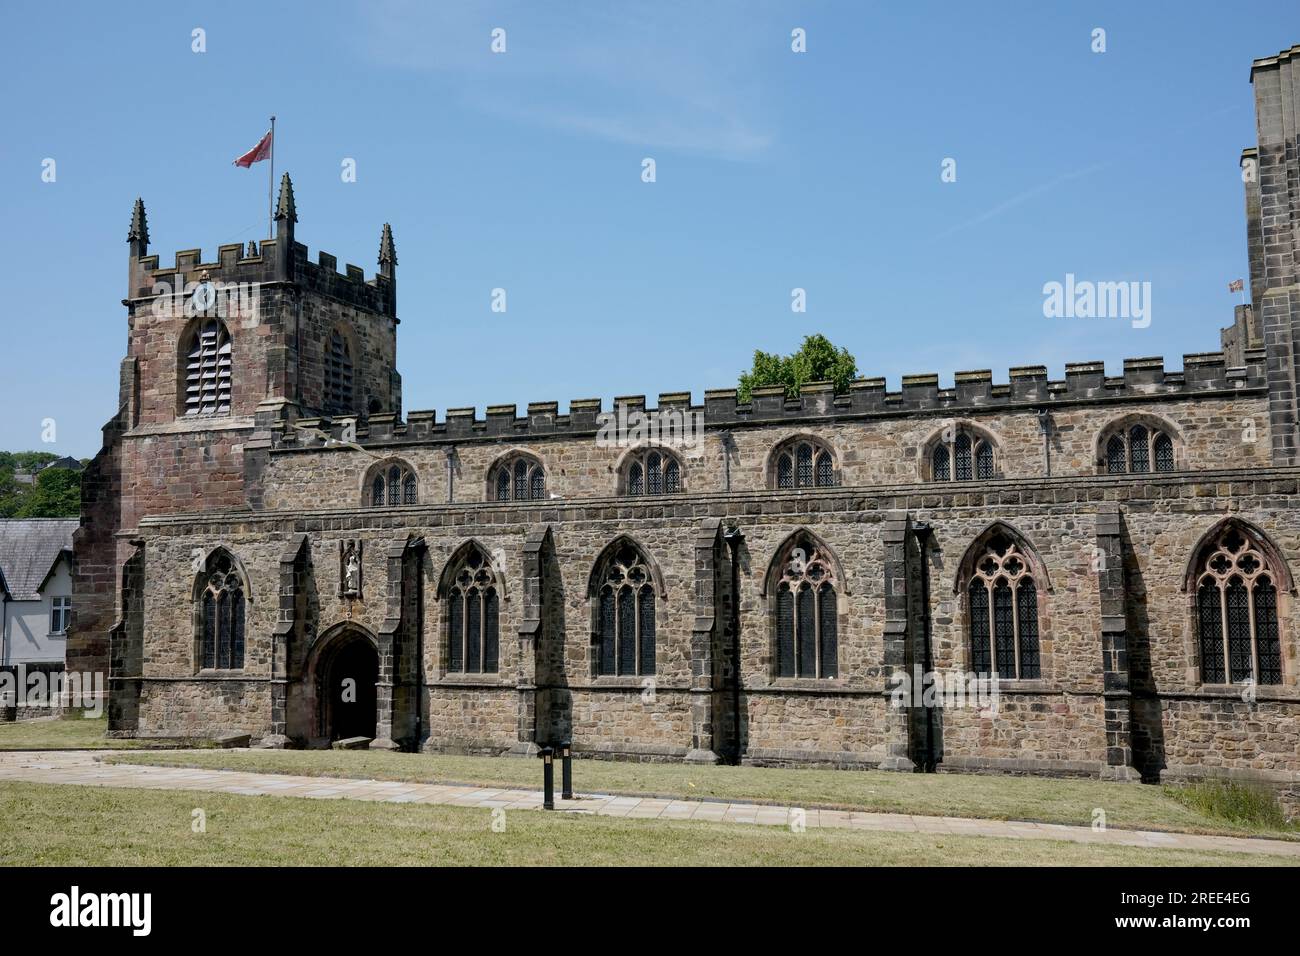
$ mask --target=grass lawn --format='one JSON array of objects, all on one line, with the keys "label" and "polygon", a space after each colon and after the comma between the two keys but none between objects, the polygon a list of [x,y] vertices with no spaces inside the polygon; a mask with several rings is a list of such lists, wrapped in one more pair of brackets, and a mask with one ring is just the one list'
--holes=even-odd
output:
[{"label": "grass lawn", "polygon": [[[1091,825],[1097,808],[1105,810],[1107,826],[1223,834],[1300,838],[1298,831],[1238,824],[1205,815],[1168,797],[1160,787],[1085,780],[955,774],[911,774],[870,771],[792,769],[616,762],[586,759],[574,761],[574,787],[580,793],[652,794],[680,798],[720,798],[813,807]],[[542,770],[540,760],[502,757],[469,757],[360,751],[290,751],[216,750],[204,752],[173,751],[103,758],[118,762],[426,783],[460,783],[541,788]]]},{"label": "grass lawn", "polygon": [[[1268,856],[1201,851],[1176,851],[1038,841],[850,830],[791,832],[787,828],[688,822],[667,822],[527,811],[508,811],[503,832],[493,832],[487,810],[443,806],[106,788],[0,782],[0,865],[122,866],[215,865],[657,865],[680,866],[795,865],[1142,865],[1280,865],[1295,862]],[[198,807],[206,813],[206,832],[192,832],[192,813]]]},{"label": "grass lawn", "polygon": [[[106,738],[107,718],[68,717],[64,718],[43,718],[0,724],[0,750],[130,749],[145,749],[159,746],[159,742],[127,739],[115,740]],[[175,742],[163,746],[176,747]]]}]

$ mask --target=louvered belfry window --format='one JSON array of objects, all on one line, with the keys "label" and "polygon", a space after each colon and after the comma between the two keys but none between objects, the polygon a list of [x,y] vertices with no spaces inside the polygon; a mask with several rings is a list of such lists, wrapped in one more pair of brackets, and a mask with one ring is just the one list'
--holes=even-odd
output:
[{"label": "louvered belfry window", "polygon": [[1203,683],[1237,683],[1252,680],[1259,684],[1275,685],[1283,683],[1277,589],[1274,574],[1260,546],[1238,528],[1229,524],[1204,551],[1196,584],[1196,614]]},{"label": "louvered belfry window", "polygon": [[496,464],[488,477],[489,498],[498,501],[539,501],[547,499],[545,470],[540,462],[530,456],[515,454]]},{"label": "louvered belfry window", "polygon": [[1106,474],[1144,474],[1153,472],[1166,473],[1175,471],[1175,454],[1173,440],[1163,428],[1138,423],[1127,427],[1119,427],[1105,435],[1103,462]]},{"label": "louvered belfry window", "polygon": [[206,669],[239,669],[243,667],[245,644],[245,599],[242,582],[229,555],[219,550],[210,557],[203,575],[199,610],[201,625],[200,650],[200,667]]},{"label": "louvered belfry window", "polygon": [[223,323],[215,318],[203,322],[194,332],[187,355],[185,382],[185,415],[230,414],[232,395],[232,349],[230,337]]},{"label": "louvered belfry window", "polygon": [[993,534],[976,560],[967,589],[969,604],[969,629],[972,669],[976,674],[995,674],[1003,679],[1034,679],[1040,676],[1038,601],[1036,584],[1027,561],[1014,542],[1005,534]]},{"label": "louvered belfry window", "polygon": [[628,496],[674,494],[681,492],[681,465],[673,454],[661,448],[651,448],[632,453],[623,466],[623,493]]},{"label": "louvered belfry window", "polygon": [[777,450],[772,484],[778,489],[794,489],[816,487],[832,487],[837,484],[833,456],[830,450],[818,442],[808,439],[794,439]]},{"label": "louvered belfry window", "polygon": [[478,547],[471,547],[459,561],[447,597],[448,644],[447,667],[448,672],[475,673],[496,673],[499,669],[499,648],[500,586],[490,560]]},{"label": "louvered belfry window", "polygon": [[988,438],[963,428],[959,428],[938,439],[930,454],[930,476],[932,481],[964,481],[993,479],[995,472],[995,458],[993,444]]},{"label": "louvered belfry window", "polygon": [[349,342],[336,328],[331,335],[325,373],[325,408],[328,414],[343,414],[354,411],[353,364]]},{"label": "louvered belfry window", "polygon": [[838,677],[838,601],[835,574],[831,560],[809,536],[801,535],[785,548],[779,557],[781,574],[776,586],[775,601],[776,629],[776,671],[778,677],[833,678]]},{"label": "louvered belfry window", "polygon": [[594,655],[596,673],[600,676],[637,676],[654,675],[656,667],[656,593],[647,560],[637,547],[630,543],[623,543],[607,556],[598,578],[597,635],[598,646]]}]

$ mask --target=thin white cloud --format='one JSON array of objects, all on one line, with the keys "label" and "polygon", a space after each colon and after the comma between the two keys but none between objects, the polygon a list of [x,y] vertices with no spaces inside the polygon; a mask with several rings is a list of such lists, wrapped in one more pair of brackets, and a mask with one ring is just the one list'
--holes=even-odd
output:
[{"label": "thin white cloud", "polygon": [[937,238],[946,238],[958,232],[992,219],[1010,209],[1029,201],[1050,191],[1063,183],[1089,175],[1107,167],[1111,163],[1100,163],[1081,169],[1069,172],[1017,194],[970,219],[955,224],[938,234]]},{"label": "thin white cloud", "polygon": [[[361,42],[366,57],[384,67],[440,73],[463,105],[508,119],[619,143],[752,160],[770,146],[774,138],[762,121],[760,103],[761,72],[750,65],[772,40],[771,33],[744,16],[743,5],[727,3],[712,7],[680,6],[676,15],[664,16],[661,2],[653,19],[634,7],[602,8],[562,16],[514,4],[492,10],[461,4],[418,5],[400,0],[366,6]],[[506,28],[507,53],[493,55],[488,48],[492,28]],[[595,14],[603,26],[593,35],[589,14]]]}]

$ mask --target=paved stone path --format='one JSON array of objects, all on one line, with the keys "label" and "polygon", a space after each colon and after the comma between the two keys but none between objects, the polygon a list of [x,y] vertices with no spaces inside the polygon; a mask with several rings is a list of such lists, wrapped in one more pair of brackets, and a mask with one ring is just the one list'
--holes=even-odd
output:
[{"label": "paved stone path", "polygon": [[[254,796],[265,795],[451,805],[485,809],[540,810],[542,792],[516,789],[349,779],[101,763],[98,759],[108,752],[37,751],[33,752],[0,752],[0,780],[149,789],[216,792]],[[1083,826],[899,814],[803,809],[805,827],[928,833],[1018,839],[1035,839],[1167,849],[1209,850],[1291,857],[1300,862],[1300,842],[1195,834],[1115,829],[1099,832]],[[632,818],[788,826],[797,819],[797,808],[703,800],[683,800],[581,793],[570,802],[556,798],[557,811]]]}]

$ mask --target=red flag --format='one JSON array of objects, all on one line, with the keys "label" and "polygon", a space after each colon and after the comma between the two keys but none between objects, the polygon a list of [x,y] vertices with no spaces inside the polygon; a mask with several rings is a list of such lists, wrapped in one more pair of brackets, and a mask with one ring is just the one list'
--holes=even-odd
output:
[{"label": "red flag", "polygon": [[1229,292],[1238,292],[1243,291],[1244,286],[1244,282],[1241,278],[1233,281],[1229,285]]},{"label": "red flag", "polygon": [[234,165],[244,168],[248,168],[255,163],[267,159],[270,155],[273,131],[269,130],[253,148],[233,161]]}]

